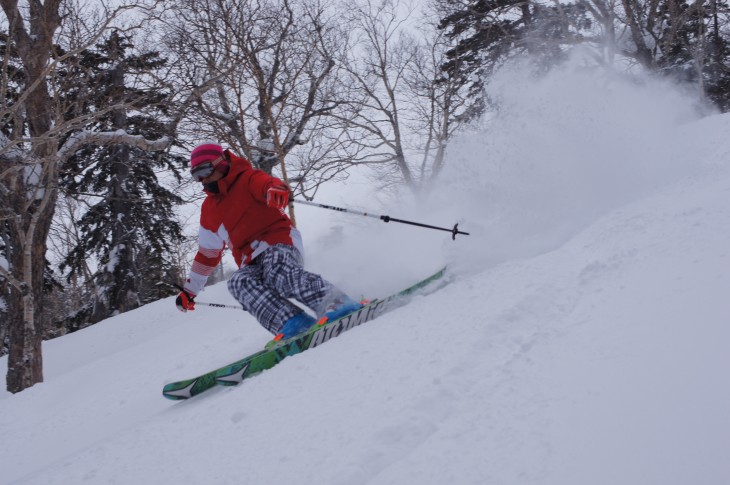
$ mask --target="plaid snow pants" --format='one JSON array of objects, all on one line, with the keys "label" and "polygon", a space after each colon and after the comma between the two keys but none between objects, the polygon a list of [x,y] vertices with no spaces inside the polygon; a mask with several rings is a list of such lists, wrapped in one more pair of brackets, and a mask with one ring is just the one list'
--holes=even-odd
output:
[{"label": "plaid snow pants", "polygon": [[277,334],[287,320],[303,310],[287,299],[292,298],[312,309],[318,315],[322,314],[328,296],[336,290],[331,284],[318,275],[304,270],[302,256],[294,246],[283,244],[276,244],[260,254],[249,264],[243,266],[233,274],[228,283],[229,291],[245,310],[254,315],[262,326],[271,333]]}]

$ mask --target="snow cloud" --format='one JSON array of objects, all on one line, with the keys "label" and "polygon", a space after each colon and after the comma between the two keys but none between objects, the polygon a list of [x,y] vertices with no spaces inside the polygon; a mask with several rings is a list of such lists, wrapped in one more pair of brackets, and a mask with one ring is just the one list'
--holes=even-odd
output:
[{"label": "snow cloud", "polygon": [[449,169],[430,201],[431,209],[464,216],[464,229],[471,228],[476,233],[452,252],[452,259],[462,259],[465,265],[482,267],[513,259],[526,257],[552,250],[598,216],[692,173],[697,168],[683,132],[685,124],[698,119],[700,114],[696,100],[672,84],[646,75],[619,73],[590,67],[578,55],[564,66],[537,80],[522,65],[511,65],[502,70],[489,85],[488,94],[499,106],[498,112],[483,121],[470,133],[453,140],[449,147]]},{"label": "snow cloud", "polygon": [[637,73],[614,72],[591,67],[577,54],[569,63],[536,80],[522,65],[510,65],[497,74],[488,87],[488,94],[500,108],[449,144],[446,169],[426,200],[410,201],[406,195],[395,201],[377,193],[342,199],[342,205],[451,228],[457,221],[461,230],[472,233],[452,241],[450,234],[348,215],[324,215],[320,209],[312,209],[318,218],[335,218],[327,233],[318,235],[308,246],[309,266],[343,286],[379,296],[446,263],[460,272],[479,271],[498,264],[551,251],[582,230],[597,217],[689,175],[697,170],[697,141],[702,131],[687,128],[702,115],[695,98],[668,82]]}]

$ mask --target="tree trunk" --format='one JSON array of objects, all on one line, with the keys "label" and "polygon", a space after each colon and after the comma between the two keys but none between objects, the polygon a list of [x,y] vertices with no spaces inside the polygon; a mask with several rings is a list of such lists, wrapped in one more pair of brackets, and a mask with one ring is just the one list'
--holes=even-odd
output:
[{"label": "tree trunk", "polygon": [[[128,186],[131,175],[130,163],[131,155],[130,147],[124,144],[120,144],[111,148],[112,177],[109,203],[112,208],[112,213],[117,215],[112,228],[111,241],[116,251],[114,255],[115,261],[111,263],[110,287],[107,288],[107,312],[101,319],[140,307],[136,265],[134,252],[136,247],[135,234],[135,224],[129,200],[130,196]],[[126,66],[123,60],[123,49],[118,46],[110,52],[115,64],[110,76],[113,87],[111,95],[112,102],[121,106],[113,111],[113,129],[118,130],[126,130],[129,126],[126,110],[123,104],[125,100],[125,82]]]},{"label": "tree trunk", "polygon": [[645,32],[639,19],[638,12],[642,11],[642,6],[635,0],[621,0],[626,14],[626,22],[631,33],[632,39],[636,47],[635,58],[645,67],[653,70],[655,67],[654,57],[651,50],[647,45],[645,38]]},{"label": "tree trunk", "polygon": [[14,275],[22,274],[22,282],[19,288],[12,288],[11,293],[8,336],[9,340],[9,353],[8,370],[6,382],[8,391],[14,393],[43,381],[42,345],[44,326],[37,304],[42,301],[46,246],[45,241],[49,230],[53,212],[48,206],[52,208],[56,204],[46,204],[46,208],[38,208],[30,214],[23,214],[23,226],[28,228],[24,238],[17,241],[13,248],[11,261]]},{"label": "tree trunk", "polygon": [[54,33],[60,25],[59,6],[61,0],[49,0],[42,4],[30,1],[30,36],[15,0],[0,0],[1,5],[9,21],[9,31],[23,64],[29,94],[24,103],[30,136],[32,140],[30,159],[17,164],[11,175],[12,192],[8,196],[14,219],[10,226],[10,239],[13,247],[8,248],[12,288],[10,293],[9,318],[9,353],[7,381],[7,391],[14,393],[43,381],[42,354],[43,322],[36,308],[42,301],[47,240],[57,196],[56,183],[58,178],[56,157],[57,143],[54,138],[48,136],[52,123],[50,107],[51,98],[45,81]]}]

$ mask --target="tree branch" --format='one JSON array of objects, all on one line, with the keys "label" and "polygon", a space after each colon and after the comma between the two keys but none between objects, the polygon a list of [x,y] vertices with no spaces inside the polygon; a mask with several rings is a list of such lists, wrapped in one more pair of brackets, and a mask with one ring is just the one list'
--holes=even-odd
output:
[{"label": "tree branch", "polygon": [[112,144],[124,144],[150,151],[160,151],[168,148],[173,141],[168,137],[163,137],[157,140],[149,140],[140,135],[132,135],[122,130],[118,130],[113,132],[95,132],[87,130],[83,130],[71,136],[59,150],[58,155],[59,160],[65,160],[78,150],[83,145],[93,145],[100,146]]}]

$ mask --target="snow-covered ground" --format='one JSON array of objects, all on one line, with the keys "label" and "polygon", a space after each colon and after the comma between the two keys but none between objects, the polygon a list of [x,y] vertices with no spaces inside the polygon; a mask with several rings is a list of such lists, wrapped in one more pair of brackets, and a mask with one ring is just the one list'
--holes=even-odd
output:
[{"label": "snow-covered ground", "polygon": [[[420,211],[406,204],[389,208],[390,215],[447,225],[460,218],[462,229],[473,233],[452,242],[447,234],[340,216],[328,220],[318,209],[299,208],[302,227],[328,221],[325,230],[309,232],[309,265],[358,295],[383,296],[449,263],[451,284],[311,351],[299,355],[237,387],[216,389],[186,402],[171,402],[160,396],[164,383],[192,376],[258,350],[269,337],[246,312],[202,307],[183,316],[169,298],[44,344],[45,382],[14,396],[0,390],[0,483],[35,484],[428,484],[722,485],[730,483],[730,115],[715,115],[692,121],[692,106],[668,87],[652,81],[626,82],[574,70],[556,74],[539,83],[504,82],[500,92],[506,108],[498,127],[476,129],[451,150],[451,170]],[[209,288],[198,299],[233,304],[223,284]]]}]

